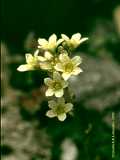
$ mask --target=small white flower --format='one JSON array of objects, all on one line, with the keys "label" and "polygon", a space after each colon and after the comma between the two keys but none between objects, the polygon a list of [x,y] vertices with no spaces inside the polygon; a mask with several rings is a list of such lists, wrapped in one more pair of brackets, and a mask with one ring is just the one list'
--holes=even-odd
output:
[{"label": "small white flower", "polygon": [[39,45],[38,48],[41,48],[45,50],[54,51],[60,43],[62,43],[63,40],[61,39],[60,38],[57,42],[57,36],[54,34],[53,34],[49,37],[48,42],[46,39],[40,38],[38,40]]},{"label": "small white flower", "polygon": [[39,56],[40,64],[40,68],[46,70],[53,71],[54,67],[53,68],[55,60],[55,59],[53,55],[48,51],[45,51],[44,56],[43,58],[43,56]]},{"label": "small white flower", "polygon": [[68,80],[69,79],[71,75],[78,75],[81,71],[82,73],[82,69],[77,66],[81,63],[81,59],[80,56],[76,56],[71,59],[70,58],[67,54],[60,54],[59,57],[59,61],[56,65],[55,67],[56,71],[58,71],[62,72],[62,76],[64,80]]},{"label": "small white flower", "polygon": [[65,34],[61,34],[62,39],[65,41],[68,46],[72,48],[76,48],[82,43],[87,40],[89,39],[87,37],[83,38],[81,38],[81,34],[79,33],[75,33],[77,34],[72,35],[71,39],[67,36]]},{"label": "small white flower", "polygon": [[64,98],[60,98],[56,100],[57,101],[52,100],[48,102],[48,104],[50,109],[51,110],[47,111],[46,116],[51,117],[49,118],[57,117],[60,121],[64,121],[66,118],[66,114],[72,110],[73,106],[73,104],[69,103],[65,103],[65,102]]},{"label": "small white flower", "polygon": [[[39,56],[34,55],[33,57],[33,55],[28,53],[29,54],[25,54],[26,60],[26,64],[21,65],[16,69],[21,72],[32,70],[36,70],[34,69],[40,68],[39,60]],[[36,55],[36,52],[35,53]]]},{"label": "small white flower", "polygon": [[46,51],[44,55],[44,57],[40,56],[39,57],[40,62],[41,60],[40,64],[40,68],[46,70],[52,70],[53,66],[52,65],[53,56],[50,52]]},{"label": "small white flower", "polygon": [[62,79],[61,75],[57,72],[54,72],[53,75],[53,79],[49,78],[45,78],[44,81],[44,82],[48,87],[47,91],[46,92],[46,96],[51,96],[55,95],[57,97],[62,97],[64,93],[64,87],[65,89],[68,85],[68,83]]}]

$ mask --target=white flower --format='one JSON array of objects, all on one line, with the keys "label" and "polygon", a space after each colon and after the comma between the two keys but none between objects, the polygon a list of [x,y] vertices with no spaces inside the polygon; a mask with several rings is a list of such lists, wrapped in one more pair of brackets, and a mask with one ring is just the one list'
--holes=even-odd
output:
[{"label": "white flower", "polygon": [[52,70],[54,68],[53,65],[54,58],[52,54],[48,51],[45,51],[44,58],[43,56],[39,56],[40,64],[40,68],[46,70]]},{"label": "white flower", "polygon": [[77,34],[72,35],[71,39],[67,36],[65,34],[61,34],[62,39],[65,41],[68,46],[72,48],[76,48],[83,42],[89,39],[87,37],[83,38],[81,38],[81,34],[79,33],[75,33]]},{"label": "white flower", "polygon": [[60,54],[59,57],[59,62],[55,65],[55,69],[58,71],[62,72],[62,78],[63,76],[64,80],[68,80],[71,75],[78,75],[81,71],[82,73],[82,69],[77,66],[81,63],[81,59],[80,56],[76,56],[71,59],[70,58],[67,54]]},{"label": "white flower", "polygon": [[63,40],[61,39],[60,38],[57,42],[57,36],[54,34],[53,34],[49,37],[48,42],[46,39],[40,38],[38,40],[39,45],[38,48],[41,48],[45,50],[54,51],[60,43],[62,43]]},{"label": "white flower", "polygon": [[48,102],[50,110],[48,112],[47,110],[46,116],[51,117],[49,118],[57,117],[60,121],[64,121],[66,118],[66,114],[72,110],[73,106],[73,104],[69,103],[65,103],[65,102],[64,98],[60,98],[58,99],[57,100],[57,101],[52,100]]},{"label": "white flower", "polygon": [[[39,60],[39,56],[34,55],[33,57],[33,55],[28,53],[29,54],[25,54],[26,60],[26,64],[21,65],[16,69],[21,72],[32,70],[36,70],[34,69],[40,68]],[[35,53],[36,55],[36,52]]]},{"label": "white flower", "polygon": [[57,72],[54,72],[53,75],[53,79],[49,78],[45,78],[44,81],[44,82],[48,87],[47,91],[46,92],[46,96],[51,96],[55,95],[57,97],[62,97],[64,93],[64,87],[65,89],[68,85],[68,83],[62,79],[61,75]]}]

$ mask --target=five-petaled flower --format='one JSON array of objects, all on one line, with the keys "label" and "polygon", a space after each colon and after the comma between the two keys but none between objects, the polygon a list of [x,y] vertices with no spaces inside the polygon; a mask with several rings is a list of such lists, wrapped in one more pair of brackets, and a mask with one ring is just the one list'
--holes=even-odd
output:
[{"label": "five-petaled flower", "polygon": [[69,79],[71,75],[78,75],[81,71],[82,73],[82,69],[77,66],[81,63],[81,59],[80,56],[76,56],[71,59],[70,58],[67,54],[60,54],[59,57],[59,62],[55,65],[55,69],[58,71],[62,72],[62,76],[64,80],[68,80]]},{"label": "five-petaled flower", "polygon": [[81,34],[79,33],[75,33],[77,34],[72,35],[71,39],[67,36],[65,34],[61,34],[62,39],[65,41],[68,46],[68,47],[72,48],[76,48],[83,42],[89,39],[87,37],[83,38],[81,38]]},{"label": "five-petaled flower", "polygon": [[62,97],[64,93],[64,87],[65,89],[68,85],[68,82],[64,81],[61,76],[58,72],[54,72],[53,75],[53,79],[49,78],[45,78],[44,81],[44,82],[48,87],[47,91],[46,92],[46,96],[51,96],[55,95],[57,97]]},{"label": "five-petaled flower", "polygon": [[43,38],[39,38],[38,40],[38,44],[39,44],[38,48],[40,48],[44,50],[48,50],[54,52],[52,51],[56,51],[55,50],[59,44],[63,42],[63,39],[59,39],[57,42],[57,36],[54,34],[52,34],[49,38],[47,42],[47,40]]},{"label": "five-petaled flower", "polygon": [[65,102],[64,98],[60,98],[56,100],[57,101],[52,100],[48,102],[48,103],[50,110],[47,111],[46,116],[51,117],[49,118],[57,117],[60,121],[64,121],[66,118],[66,114],[72,110],[73,106],[73,104],[69,103],[65,103]]},{"label": "five-petaled flower", "polygon": [[33,55],[28,53],[29,54],[25,54],[26,60],[26,64],[21,65],[16,69],[21,72],[32,70],[39,69],[40,69],[40,65],[39,61],[40,63],[39,59],[39,55],[38,57],[35,52],[34,57]]}]

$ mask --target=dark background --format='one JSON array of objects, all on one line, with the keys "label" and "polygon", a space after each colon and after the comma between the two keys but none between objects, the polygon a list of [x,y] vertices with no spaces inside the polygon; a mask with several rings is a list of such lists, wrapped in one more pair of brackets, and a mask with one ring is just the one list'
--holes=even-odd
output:
[{"label": "dark background", "polygon": [[112,12],[119,2],[118,0],[2,0],[1,6],[2,14],[2,39],[3,39],[8,42],[17,47],[20,48],[22,47],[22,42],[25,37],[30,31],[34,31],[38,37],[39,36],[47,37],[51,34],[54,33],[58,34],[62,33],[71,34],[78,32],[79,32],[85,35],[86,34],[88,35],[98,17],[104,19],[112,19]]}]

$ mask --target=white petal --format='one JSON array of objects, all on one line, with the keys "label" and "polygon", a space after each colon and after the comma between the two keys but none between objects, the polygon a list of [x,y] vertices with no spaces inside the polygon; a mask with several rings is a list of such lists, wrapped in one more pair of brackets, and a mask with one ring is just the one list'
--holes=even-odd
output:
[{"label": "white petal", "polygon": [[71,75],[72,74],[67,73],[63,73],[62,76],[65,81],[69,79]]},{"label": "white petal", "polygon": [[79,41],[81,37],[81,34],[79,33],[75,33],[77,34],[72,35],[71,39],[76,40],[74,41]]},{"label": "white petal", "polygon": [[53,96],[54,92],[53,93],[53,89],[50,89],[48,88],[45,94],[47,96]]},{"label": "white petal", "polygon": [[77,67],[73,70],[72,74],[75,75],[77,75],[82,72],[84,71],[80,68],[78,67]]},{"label": "white petal", "polygon": [[29,63],[33,62],[33,58],[32,54],[27,53],[29,54],[25,54],[27,64],[28,63]]},{"label": "white petal", "polygon": [[53,81],[52,80],[51,78],[46,78],[45,77],[44,82],[47,86],[51,86]]},{"label": "white petal", "polygon": [[45,62],[46,60],[46,58],[41,56],[37,56],[37,59],[42,62]]},{"label": "white petal", "polygon": [[48,45],[48,41],[46,39],[40,38],[38,40],[39,45],[44,46]]},{"label": "white petal", "polygon": [[79,57],[81,56],[76,56],[72,58],[72,61],[75,66],[79,65],[82,61],[83,60]]},{"label": "white petal", "polygon": [[43,69],[48,70],[52,69],[52,68],[51,64],[47,62],[42,62],[44,63],[40,63],[40,68]]},{"label": "white petal", "polygon": [[34,53],[35,58],[37,55],[38,57],[39,51],[39,49],[37,49]]},{"label": "white petal", "polygon": [[55,117],[57,115],[51,110],[50,110],[46,112],[46,116],[50,117],[51,118]]},{"label": "white petal", "polygon": [[56,44],[57,36],[54,34],[52,34],[49,38],[49,43],[52,44]]},{"label": "white petal", "polygon": [[57,42],[57,46],[63,42],[64,40],[63,39],[59,39]]},{"label": "white petal", "polygon": [[61,63],[57,63],[55,67],[54,68],[58,71],[63,71],[63,67]]},{"label": "white petal", "polygon": [[64,34],[61,34],[62,39],[66,41],[69,41],[69,37]]},{"label": "white petal", "polygon": [[53,59],[53,56],[50,52],[46,51],[45,54],[45,58],[49,60],[51,60],[52,57]]},{"label": "white petal", "polygon": [[35,69],[31,66],[27,64],[23,64],[25,65],[20,65],[17,69],[18,71],[22,72],[26,71],[33,70]]},{"label": "white petal", "polygon": [[55,96],[58,97],[62,97],[64,93],[63,89],[61,89],[56,91],[55,92]]},{"label": "white petal", "polygon": [[52,100],[48,101],[48,105],[50,109],[51,107],[51,109],[55,107],[56,105],[56,101]]},{"label": "white petal", "polygon": [[84,39],[83,37],[80,41],[80,44],[89,39],[86,37]]},{"label": "white petal", "polygon": [[58,118],[60,121],[64,121],[66,118],[66,114],[64,112],[63,114],[59,114],[58,117]]},{"label": "white petal", "polygon": [[59,58],[61,62],[66,62],[70,61],[70,59],[68,55],[66,54],[61,54],[60,53]]},{"label": "white petal", "polygon": [[68,104],[65,104],[65,112],[68,112],[72,110],[73,106],[74,105],[70,103],[66,103]]}]

